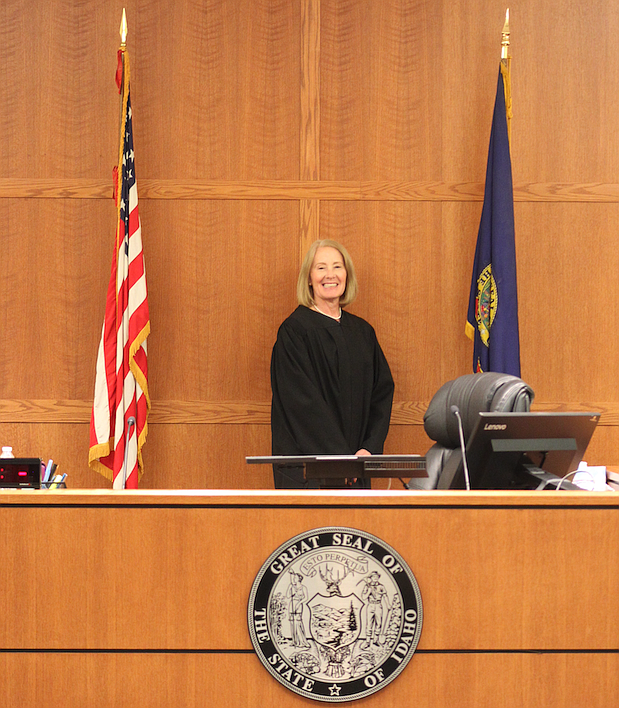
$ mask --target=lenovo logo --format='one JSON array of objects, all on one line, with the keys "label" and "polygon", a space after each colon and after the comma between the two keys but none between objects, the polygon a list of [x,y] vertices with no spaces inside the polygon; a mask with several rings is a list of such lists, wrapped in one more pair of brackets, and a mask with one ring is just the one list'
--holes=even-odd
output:
[{"label": "lenovo logo", "polygon": [[486,423],[484,427],[484,430],[506,430],[508,425],[504,424],[494,424]]}]

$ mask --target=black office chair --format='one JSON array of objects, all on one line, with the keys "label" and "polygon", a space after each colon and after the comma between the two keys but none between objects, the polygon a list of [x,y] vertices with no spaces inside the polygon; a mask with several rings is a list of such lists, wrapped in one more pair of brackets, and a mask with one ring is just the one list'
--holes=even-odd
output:
[{"label": "black office chair", "polygon": [[529,411],[534,397],[534,391],[520,378],[506,374],[490,372],[464,375],[446,383],[436,392],[429,405],[424,416],[424,427],[428,436],[437,442],[426,452],[426,461],[428,478],[410,480],[409,489],[449,489],[462,460],[457,417],[451,409],[454,404],[458,407],[462,419],[465,441],[467,441],[474,428],[480,411]]}]

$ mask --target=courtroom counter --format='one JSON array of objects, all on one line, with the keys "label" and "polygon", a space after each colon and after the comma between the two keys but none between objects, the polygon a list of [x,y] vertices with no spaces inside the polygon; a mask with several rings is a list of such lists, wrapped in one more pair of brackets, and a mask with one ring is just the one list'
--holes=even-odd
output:
[{"label": "courtroom counter", "polygon": [[619,495],[611,492],[384,491],[162,490],[116,491],[98,490],[8,491],[0,493],[0,650],[2,661],[0,692],[6,704],[29,708],[54,708],[60,695],[65,706],[203,706],[261,708],[265,705],[308,705],[269,675],[256,656],[248,632],[247,608],[253,581],[268,558],[296,537],[318,529],[350,529],[353,549],[356,530],[390,546],[410,568],[419,586],[423,605],[423,627],[415,656],[402,675],[370,699],[379,707],[393,708],[413,702],[419,708],[454,705],[470,708],[500,703],[507,708],[527,708],[531,705],[605,708],[619,692],[619,605],[611,600],[619,582]]},{"label": "courtroom counter", "polygon": [[561,491],[493,491],[479,490],[465,491],[349,490],[233,490],[227,489],[193,490],[189,489],[155,490],[58,489],[54,490],[0,490],[0,505],[105,506],[138,506],[165,507],[176,506],[209,507],[231,506],[244,507],[364,507],[425,508],[469,507],[499,508],[506,507],[619,507],[619,495],[615,492]]}]

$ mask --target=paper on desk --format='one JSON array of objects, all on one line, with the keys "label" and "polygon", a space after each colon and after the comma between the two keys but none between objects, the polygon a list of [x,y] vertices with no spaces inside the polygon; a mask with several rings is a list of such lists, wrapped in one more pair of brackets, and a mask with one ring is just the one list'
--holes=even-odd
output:
[{"label": "paper on desk", "polygon": [[607,473],[606,472],[606,466],[588,466],[585,461],[581,461],[577,471],[573,478],[573,483],[577,486],[589,491],[615,491],[606,482]]}]

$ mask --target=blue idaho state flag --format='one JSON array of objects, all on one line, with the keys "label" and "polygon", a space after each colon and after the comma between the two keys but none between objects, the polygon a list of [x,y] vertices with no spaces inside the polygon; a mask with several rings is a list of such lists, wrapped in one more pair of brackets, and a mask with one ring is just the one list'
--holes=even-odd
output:
[{"label": "blue idaho state flag", "polygon": [[474,342],[473,372],[500,372],[520,376],[520,359],[513,199],[513,191],[503,75],[501,70],[499,74],[489,149],[483,206],[474,261],[466,328],[466,333]]}]

